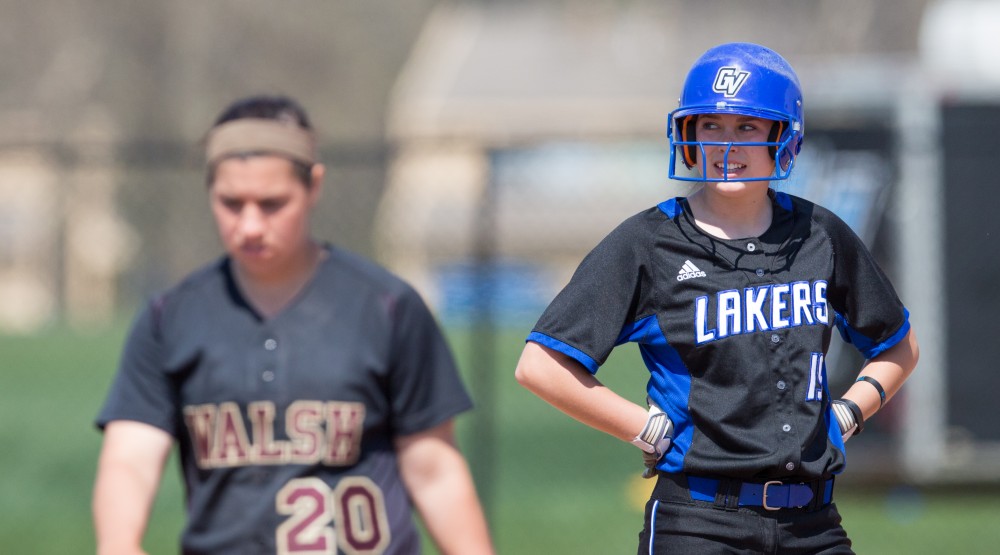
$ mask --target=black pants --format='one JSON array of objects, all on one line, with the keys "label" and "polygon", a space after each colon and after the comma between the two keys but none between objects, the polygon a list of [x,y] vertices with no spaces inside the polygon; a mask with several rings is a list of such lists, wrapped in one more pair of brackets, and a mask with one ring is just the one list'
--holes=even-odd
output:
[{"label": "black pants", "polygon": [[819,554],[830,555],[853,554],[850,541],[841,525],[841,516],[833,503],[814,509],[785,509],[769,511],[759,507],[724,508],[708,501],[692,500],[690,493],[684,486],[683,476],[669,479],[662,474],[645,510],[644,527],[639,537],[638,555],[696,554],[700,555],[731,554],[767,554],[772,555]]}]

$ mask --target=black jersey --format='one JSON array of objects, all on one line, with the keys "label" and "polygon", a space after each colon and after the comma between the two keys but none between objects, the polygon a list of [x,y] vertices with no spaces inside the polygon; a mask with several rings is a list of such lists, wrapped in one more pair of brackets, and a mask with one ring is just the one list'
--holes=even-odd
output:
[{"label": "black jersey", "polygon": [[829,211],[797,197],[772,191],[773,221],[761,236],[737,240],[717,239],[698,229],[685,198],[670,199],[625,221],[587,255],[568,284],[544,312],[528,339],[572,357],[595,374],[617,344],[636,342],[650,374],[647,394],[676,424],[673,446],[659,463],[660,470],[750,480],[805,480],[827,478],[842,471],[846,462],[837,421],[831,417],[825,360],[834,327],[868,359],[899,342],[909,330],[908,314],[885,276],[861,241],[844,222]]},{"label": "black jersey", "polygon": [[250,308],[235,285],[227,258],[198,271],[149,305],[138,317],[128,339],[119,371],[97,423],[102,427],[112,420],[135,420],[170,432],[178,442],[188,501],[188,523],[181,542],[185,553],[237,554],[264,553],[417,553],[421,540],[412,520],[411,505],[399,475],[393,437],[424,431],[471,407],[446,343],[433,316],[413,288],[371,262],[331,247],[311,282],[287,308],[273,318],[263,319]]}]

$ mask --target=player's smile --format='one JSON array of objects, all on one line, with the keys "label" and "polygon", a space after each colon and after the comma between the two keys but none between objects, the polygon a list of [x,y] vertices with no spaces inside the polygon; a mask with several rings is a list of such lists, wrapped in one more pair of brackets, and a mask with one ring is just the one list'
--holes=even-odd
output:
[{"label": "player's smile", "polygon": [[730,162],[727,164],[724,162],[720,161],[713,164],[720,177],[724,176],[728,179],[735,179],[747,168],[746,164]]}]

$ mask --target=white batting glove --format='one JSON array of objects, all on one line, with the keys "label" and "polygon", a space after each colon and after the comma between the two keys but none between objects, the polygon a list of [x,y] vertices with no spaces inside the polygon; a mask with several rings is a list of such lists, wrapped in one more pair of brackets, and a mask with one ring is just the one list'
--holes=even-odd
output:
[{"label": "white batting glove", "polygon": [[642,431],[631,442],[642,450],[645,469],[643,473],[643,478],[650,478],[656,474],[656,465],[669,448],[671,444],[673,432],[673,424],[665,412],[650,401],[647,421]]},{"label": "white batting glove", "polygon": [[845,443],[851,437],[855,435],[860,434],[863,429],[863,418],[859,407],[854,402],[844,399],[832,401],[831,406],[842,435],[842,439]]}]

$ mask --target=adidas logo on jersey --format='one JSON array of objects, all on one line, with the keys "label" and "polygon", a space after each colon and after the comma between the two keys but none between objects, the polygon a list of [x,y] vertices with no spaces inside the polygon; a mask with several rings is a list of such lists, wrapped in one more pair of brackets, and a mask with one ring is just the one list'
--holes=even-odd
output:
[{"label": "adidas logo on jersey", "polygon": [[706,273],[702,271],[689,260],[686,260],[682,267],[679,271],[677,277],[677,281],[683,281],[689,279],[700,277],[706,277]]}]

